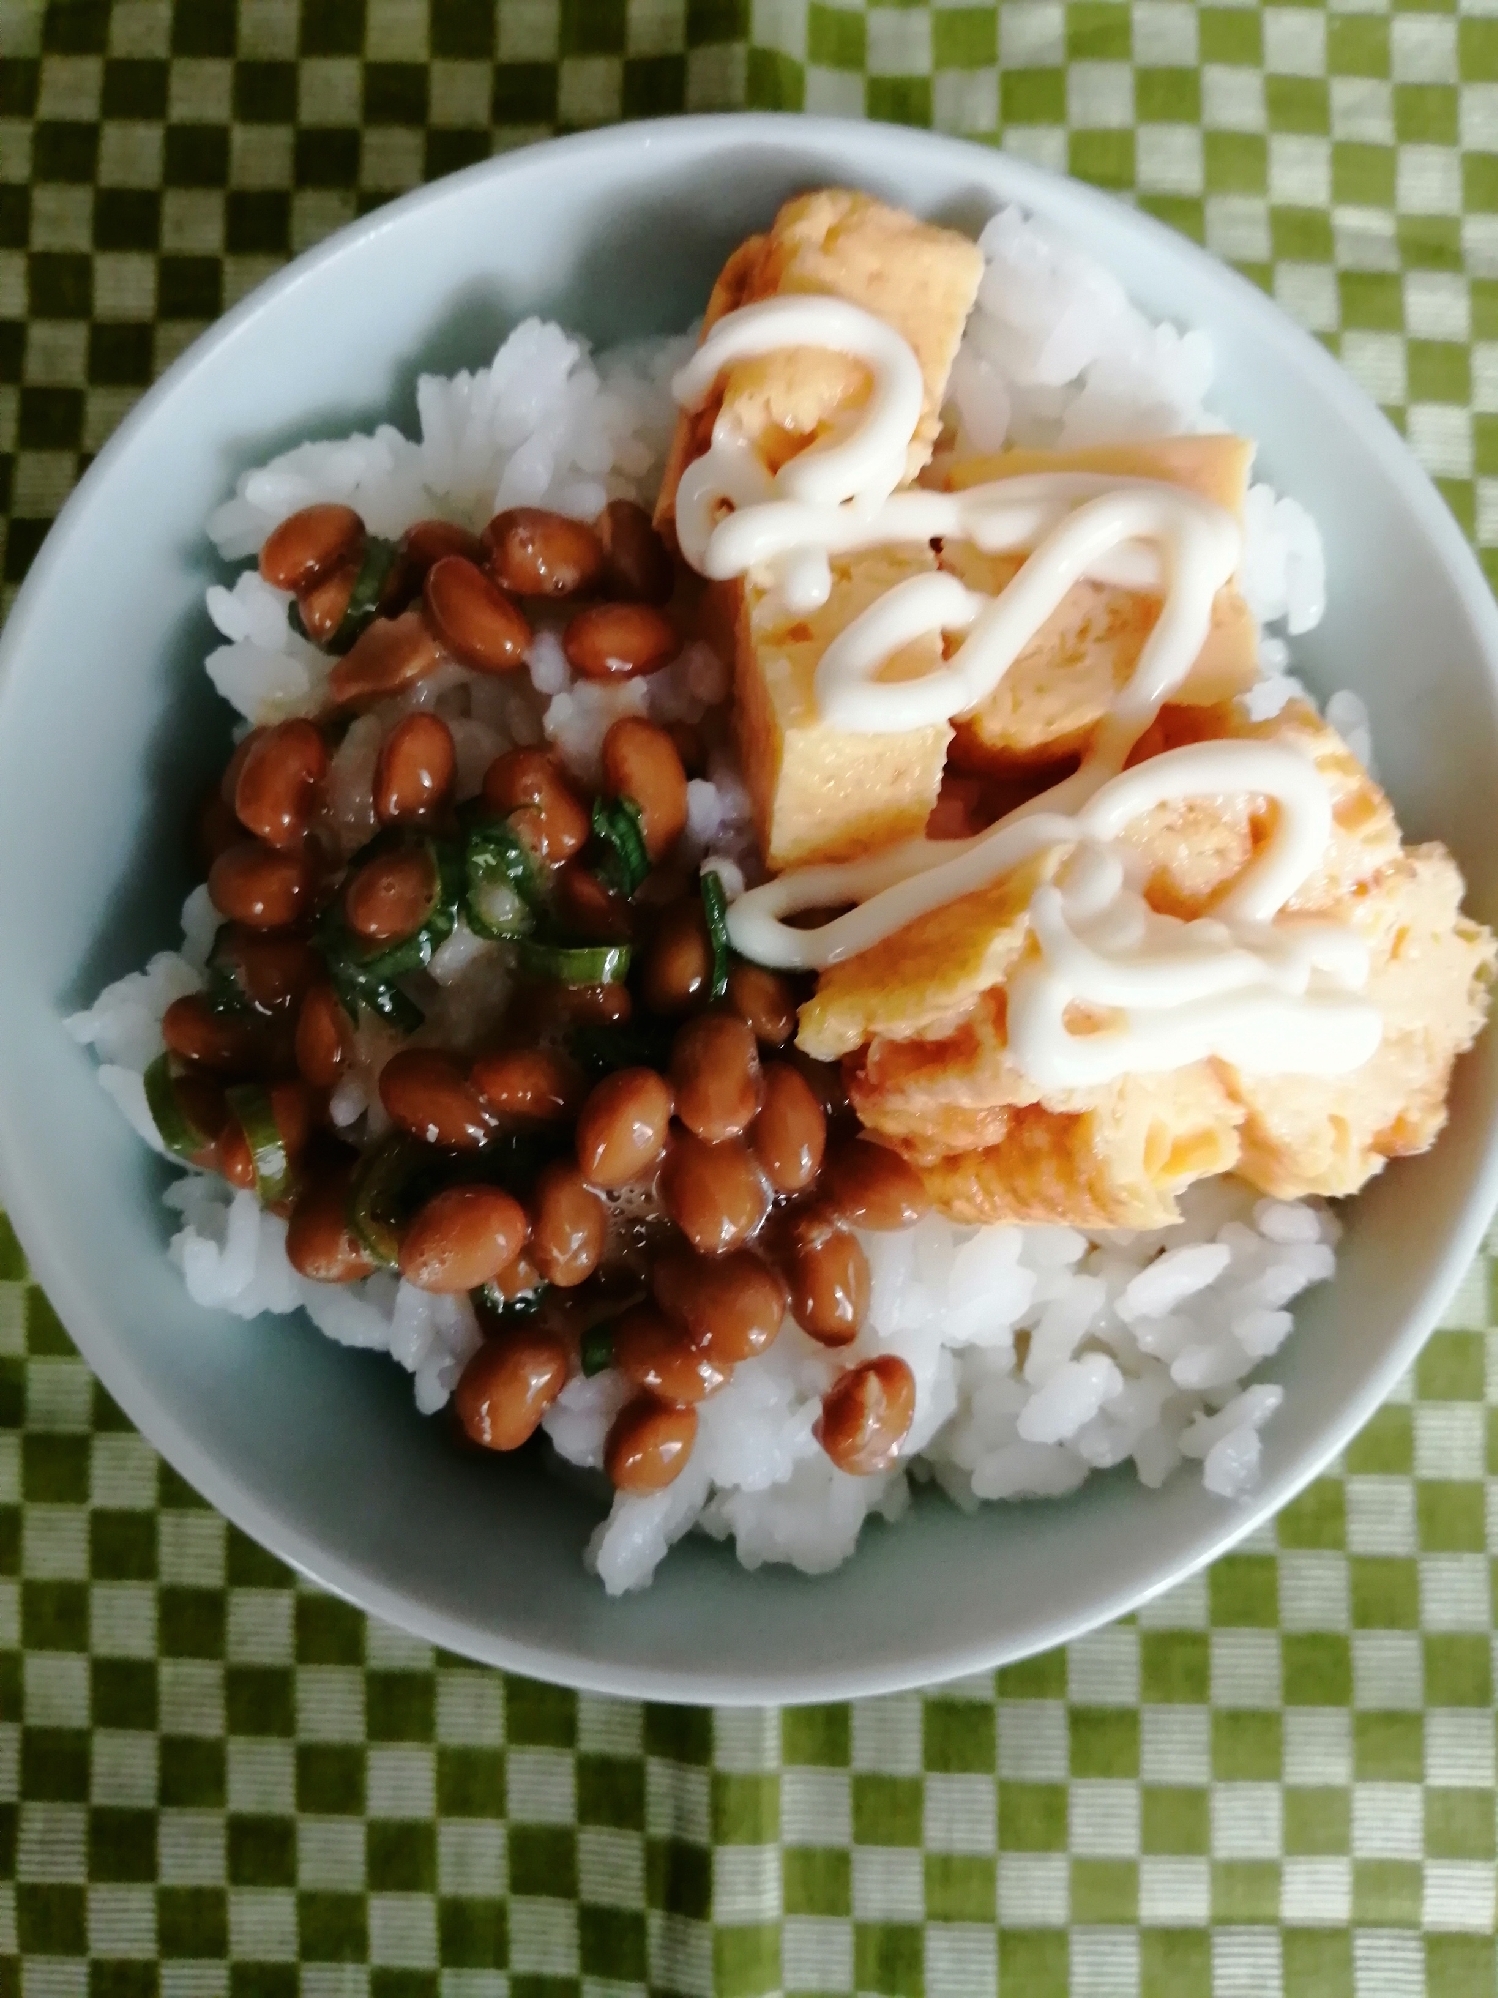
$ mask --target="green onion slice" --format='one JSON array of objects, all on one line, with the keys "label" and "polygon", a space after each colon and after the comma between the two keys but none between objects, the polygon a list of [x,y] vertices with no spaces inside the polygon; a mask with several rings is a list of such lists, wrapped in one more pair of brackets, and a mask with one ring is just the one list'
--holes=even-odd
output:
[{"label": "green onion slice", "polygon": [[730,947],[726,923],[727,903],[721,880],[715,871],[703,872],[700,878],[702,900],[713,957],[713,971],[710,994],[712,1001],[721,1000],[726,995],[730,963]]},{"label": "green onion slice", "polygon": [[539,873],[532,853],[506,819],[474,815],[467,827],[463,859],[464,911],[469,927],[479,936],[507,941],[526,934],[535,928],[537,910],[544,899]]},{"label": "green onion slice", "polygon": [[614,1348],[614,1328],[612,1323],[606,1322],[591,1327],[582,1335],[579,1352],[581,1369],[584,1376],[592,1377],[613,1366]]},{"label": "green onion slice", "polygon": [[398,1262],[401,1231],[418,1205],[434,1164],[428,1148],[401,1134],[393,1134],[360,1157],[350,1184],[348,1219],[350,1227],[372,1256],[388,1267]]},{"label": "green onion slice", "polygon": [[201,1130],[184,1107],[177,1090],[169,1053],[163,1052],[150,1063],[143,1076],[147,1104],[163,1144],[172,1156],[192,1161],[212,1145],[217,1134]]},{"label": "green onion slice", "polygon": [[269,1092],[260,1084],[243,1084],[226,1089],[225,1096],[231,1113],[241,1125],[247,1139],[254,1165],[256,1194],[263,1206],[269,1206],[288,1197],[295,1183],[295,1171],[276,1120]]},{"label": "green onion slice", "polygon": [[573,945],[525,940],[518,947],[519,968],[526,976],[576,986],[621,983],[627,978],[631,957],[630,945],[625,944]]},{"label": "green onion slice", "polygon": [[[377,614],[382,595],[397,558],[397,545],[379,537],[368,536],[359,571],[341,620],[324,649],[336,655],[346,654]],[[306,629],[297,603],[293,601],[289,608],[288,621],[296,634],[312,643],[317,643]]]},{"label": "green onion slice", "polygon": [[592,812],[592,829],[607,850],[598,872],[606,885],[631,898],[649,874],[651,865],[644,841],[641,809],[633,799],[623,796],[611,799],[595,797]]}]

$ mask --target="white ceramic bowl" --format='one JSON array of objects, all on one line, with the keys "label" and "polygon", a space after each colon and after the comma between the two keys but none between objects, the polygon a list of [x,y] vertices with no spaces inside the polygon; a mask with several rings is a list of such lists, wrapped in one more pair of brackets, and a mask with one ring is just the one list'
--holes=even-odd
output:
[{"label": "white ceramic bowl", "polygon": [[228,315],[142,400],[78,488],[37,560],[0,643],[0,1158],[6,1199],[36,1274],[109,1391],[168,1460],[239,1526],[312,1576],[380,1616],[482,1661],[602,1691],[675,1700],[761,1703],[853,1697],[966,1673],[1062,1640],[1134,1606],[1224,1550],[1326,1465],[1405,1369],[1477,1246],[1497,1185],[1494,1037],[1459,1069],[1450,1128],[1431,1155],[1392,1168],[1352,1206],[1339,1276],[1310,1300],[1274,1371],[1288,1398],[1266,1434],[1263,1484],[1251,1502],[1225,1506],[1189,1472],[1152,1494],[1120,1470],[1068,1499],[962,1513],[928,1494],[899,1528],[870,1527],[854,1560],[830,1578],[740,1569],[723,1548],[695,1539],[671,1554],[650,1592],[614,1603],[580,1567],[595,1508],[531,1462],[474,1461],[414,1412],[408,1376],[387,1361],[334,1348],[300,1320],[237,1321],[195,1309],[165,1258],[164,1167],[133,1138],[59,1018],[167,941],[187,882],[176,841],[186,801],[226,752],[229,722],[200,669],[212,639],[202,592],[216,570],[201,526],[242,468],[303,437],[413,419],[416,372],[482,363],[519,315],[541,310],[602,340],[680,328],[699,312],[723,255],[796,189],[848,181],[974,232],[999,203],[1021,201],[1114,270],[1147,312],[1207,328],[1219,355],[1218,410],[1261,444],[1266,475],[1316,512],[1329,549],[1330,613],[1296,657],[1323,693],[1349,683],[1371,707],[1381,769],[1409,832],[1446,839],[1467,871],[1472,909],[1497,919],[1498,617],[1476,564],[1436,493],[1396,435],[1332,360],[1249,285],[1165,229],[1102,196],[972,145],[877,125],[747,116],[619,127],[496,159],[382,209],[302,259]]}]

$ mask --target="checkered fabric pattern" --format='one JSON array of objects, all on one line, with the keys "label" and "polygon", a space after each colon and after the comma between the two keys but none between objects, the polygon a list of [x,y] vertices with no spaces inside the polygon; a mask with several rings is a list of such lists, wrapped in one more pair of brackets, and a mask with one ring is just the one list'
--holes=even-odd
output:
[{"label": "checkered fabric pattern", "polygon": [[[930,1695],[790,1712],[702,1713],[572,1696],[442,1656],[313,1591],[205,1508],[128,1426],[76,1356],[0,1216],[0,1998],[756,1998],[775,1992],[941,1998],[1490,1998],[1495,1988],[1494,1554],[1498,1554],[1498,1324],[1485,1255],[1415,1369],[1338,1466],[1240,1551],[1142,1613],[1055,1654]],[[1233,260],[1332,346],[1406,432],[1498,581],[1498,14],[1490,4],[967,4],[725,0],[0,0],[0,500],[8,597],[77,475],[140,390],[225,306],[326,231],[407,187],[505,146],[616,117],[756,105],[886,117],[961,131],[1118,190]]]}]

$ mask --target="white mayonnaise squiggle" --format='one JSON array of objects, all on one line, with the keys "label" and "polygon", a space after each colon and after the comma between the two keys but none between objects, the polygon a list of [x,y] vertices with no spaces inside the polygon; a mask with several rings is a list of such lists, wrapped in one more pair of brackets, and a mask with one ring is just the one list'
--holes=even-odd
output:
[{"label": "white mayonnaise squiggle", "polygon": [[[821,969],[868,949],[936,907],[986,886],[1050,849],[1059,863],[1030,896],[1031,948],[1008,978],[1008,1048],[1039,1088],[1086,1088],[1130,1072],[1159,1072],[1216,1056],[1248,1071],[1334,1075],[1363,1065],[1383,1033],[1378,1010],[1355,996],[1368,979],[1368,950],[1350,929],[1284,915],[1285,904],[1319,864],[1332,832],[1331,797],[1316,765],[1292,748],[1251,741],[1200,742],[1124,769],[1129,753],[1193,665],[1209,632],[1213,602],[1241,557],[1240,527],[1227,511],[1169,483],[1091,474],[1031,474],[950,493],[898,490],[921,411],[920,364],[894,329],[841,299],[795,296],[745,308],[720,320],[673,385],[683,407],[701,407],[725,365],[789,346],[815,346],[854,356],[869,368],[874,386],[852,421],[772,474],[721,414],[708,449],[684,474],[676,497],[678,542],[692,565],[714,580],[766,572],[793,611],[827,601],[831,554],[896,543],[965,538],[987,552],[1029,550],[1018,573],[996,598],[973,592],[944,571],[910,578],[887,591],[829,644],[816,673],[817,706],[826,722],[851,733],[902,732],[942,723],[981,704],[1075,583],[1085,577],[1164,592],[1163,608],[1135,667],[1073,775],[971,840],[910,840],[856,862],[800,868],[743,895],[728,913],[730,939],[746,957],[785,969]],[[1164,802],[1219,795],[1267,796],[1278,809],[1270,837],[1211,917],[1185,923],[1150,909],[1121,834],[1137,816]],[[883,662],[922,635],[966,632],[952,658],[918,680],[879,682]],[[789,925],[787,915],[850,903],[847,912],[812,930]],[[1068,1016],[1085,1008],[1084,1031]]]}]

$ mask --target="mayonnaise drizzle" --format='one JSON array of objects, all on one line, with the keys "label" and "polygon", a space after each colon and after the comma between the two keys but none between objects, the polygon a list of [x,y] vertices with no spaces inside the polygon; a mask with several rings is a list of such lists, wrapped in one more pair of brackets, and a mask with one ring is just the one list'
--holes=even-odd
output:
[{"label": "mayonnaise drizzle", "polygon": [[[900,489],[922,407],[922,373],[913,351],[890,326],[842,300],[794,295],[746,307],[719,320],[672,386],[683,407],[701,407],[725,366],[789,347],[821,347],[855,357],[871,371],[871,394],[852,419],[772,474],[721,412],[708,450],[683,473],[675,500],[678,538],[686,559],[710,579],[764,573],[793,613],[827,601],[832,555],[883,545],[963,538],[986,552],[1029,551],[1014,579],[994,598],[973,591],[945,571],[915,576],[889,589],[833,639],[818,666],[814,690],[823,720],[850,733],[904,732],[943,723],[983,702],[1074,584],[1086,577],[1164,593],[1164,605],[1137,663],[1075,773],[980,835],[963,840],[912,839],[858,861],[797,869],[743,895],[727,913],[731,941],[748,958],[785,969],[822,969],[870,948],[933,909],[986,886],[1049,850],[1056,860],[1027,907],[1034,944],[1008,977],[1008,1049],[1039,1088],[1077,1088],[1218,1056],[1247,1071],[1337,1074],[1361,1066],[1380,1044],[1381,1015],[1355,994],[1368,979],[1368,950],[1351,929],[1284,915],[1285,904],[1321,861],[1333,828],[1329,792],[1314,763],[1291,747],[1245,740],[1196,743],[1124,769],[1130,751],[1189,672],[1208,634],[1214,600],[1242,556],[1239,524],[1224,509],[1168,482],[1077,473],[1025,475],[948,493]],[[1278,807],[1271,835],[1210,917],[1186,923],[1149,908],[1135,858],[1118,840],[1131,821],[1161,803],[1221,795],[1267,796]],[[888,658],[919,637],[956,631],[967,634],[946,664],[914,680],[877,679]],[[793,928],[786,915],[853,904],[817,929]],[[1078,1004],[1090,1014],[1082,1032],[1067,1017]]]}]

